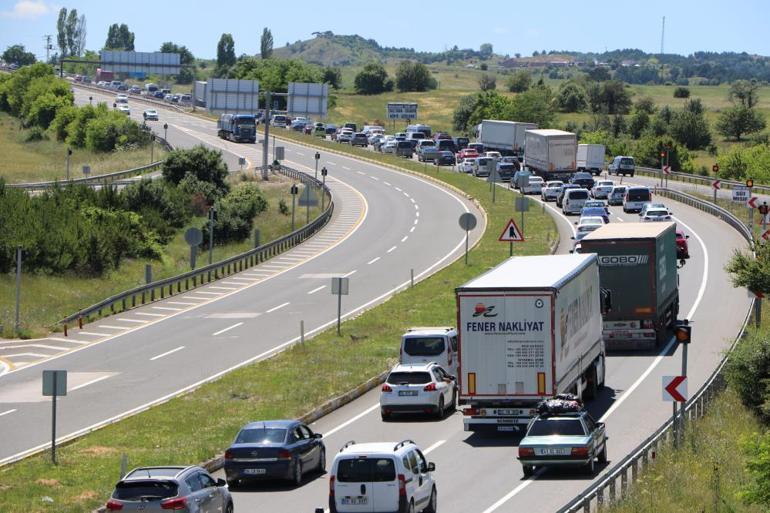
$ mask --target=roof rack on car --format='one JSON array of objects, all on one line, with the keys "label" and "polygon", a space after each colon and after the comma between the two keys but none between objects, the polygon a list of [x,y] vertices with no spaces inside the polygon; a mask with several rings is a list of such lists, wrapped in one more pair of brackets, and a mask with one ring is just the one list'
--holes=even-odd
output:
[{"label": "roof rack on car", "polygon": [[427,326],[429,327],[412,327],[407,330],[407,332],[417,331],[428,330],[437,330],[450,331],[454,329],[454,327],[447,327],[443,326],[439,327],[433,327]]},{"label": "roof rack on car", "polygon": [[344,451],[346,448],[356,443],[355,440],[351,440],[347,442],[346,442],[340,450],[340,452]]},{"label": "roof rack on car", "polygon": [[399,448],[404,446],[408,444],[411,444],[416,445],[415,442],[409,439],[405,439],[394,446],[393,451],[397,451]]}]

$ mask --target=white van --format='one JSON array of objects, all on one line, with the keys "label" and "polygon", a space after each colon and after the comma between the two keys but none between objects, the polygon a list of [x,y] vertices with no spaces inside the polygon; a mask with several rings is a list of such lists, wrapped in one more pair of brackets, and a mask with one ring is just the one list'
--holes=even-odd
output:
[{"label": "white van", "polygon": [[380,513],[391,512],[414,512],[435,513],[437,505],[437,493],[432,474],[436,465],[428,462],[422,452],[412,440],[405,440],[401,442],[367,443],[358,444],[353,441],[346,443],[335,456],[330,472],[329,483],[329,513],[366,512]]},{"label": "white van", "polygon": [[580,214],[585,203],[589,198],[589,193],[587,189],[580,188],[578,189],[570,189],[566,191],[562,204],[562,210],[565,215],[576,214]]},{"label": "white van", "polygon": [[402,336],[400,351],[400,364],[426,364],[432,362],[436,362],[452,376],[457,376],[458,354],[458,333],[454,327],[415,327],[408,330]]},{"label": "white van", "polygon": [[496,159],[489,157],[476,157],[473,162],[473,176],[482,177],[486,177],[490,175],[492,171],[496,169]]}]

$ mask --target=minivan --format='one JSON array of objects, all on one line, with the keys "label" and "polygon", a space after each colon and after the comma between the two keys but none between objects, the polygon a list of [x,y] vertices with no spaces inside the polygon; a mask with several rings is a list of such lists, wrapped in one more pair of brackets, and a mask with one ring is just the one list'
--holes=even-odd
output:
[{"label": "minivan", "polygon": [[648,187],[634,186],[636,187],[628,187],[624,196],[623,209],[624,212],[641,212],[642,209],[645,203],[651,202],[652,198],[651,197],[652,195]]},{"label": "minivan", "polygon": [[562,210],[565,215],[576,214],[580,214],[585,203],[589,198],[589,193],[587,189],[579,188],[575,189],[570,189],[566,191],[562,203]]},{"label": "minivan", "polygon": [[408,141],[402,140],[396,142],[395,153],[397,156],[411,158],[413,154],[413,149],[412,144]]},{"label": "minivan", "polygon": [[496,169],[496,159],[488,157],[479,157],[474,159],[473,168],[473,175],[476,176],[486,177],[490,175],[492,171]]},{"label": "minivan", "polygon": [[629,156],[616,156],[608,167],[608,175],[612,175],[613,173],[617,176],[623,175],[624,176],[629,175],[633,178],[635,170],[635,165],[634,158]]},{"label": "minivan", "polygon": [[407,364],[436,362],[452,376],[457,376],[457,369],[458,335],[456,329],[451,327],[421,327],[419,328],[411,328],[402,336],[400,354],[400,364]]}]

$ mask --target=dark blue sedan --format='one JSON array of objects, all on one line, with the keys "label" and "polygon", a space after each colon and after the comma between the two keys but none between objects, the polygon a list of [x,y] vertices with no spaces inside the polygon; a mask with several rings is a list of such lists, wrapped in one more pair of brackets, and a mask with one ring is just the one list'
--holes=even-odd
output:
[{"label": "dark blue sedan", "polygon": [[587,217],[591,216],[602,217],[605,223],[609,223],[610,221],[608,209],[605,207],[584,207],[581,211],[581,217]]},{"label": "dark blue sedan", "polygon": [[311,471],[321,473],[325,471],[326,453],[321,434],[313,433],[310,428],[296,420],[275,420],[249,423],[241,429],[233,443],[225,453],[225,461],[224,468],[228,485],[233,488],[244,482],[259,479],[288,479],[296,485],[301,485],[304,474]]}]

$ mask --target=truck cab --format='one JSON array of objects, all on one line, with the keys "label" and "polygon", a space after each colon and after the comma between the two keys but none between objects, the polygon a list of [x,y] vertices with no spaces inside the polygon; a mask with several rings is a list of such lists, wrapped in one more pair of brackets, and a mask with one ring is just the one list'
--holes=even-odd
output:
[{"label": "truck cab", "polygon": [[457,329],[451,327],[417,327],[409,329],[402,335],[400,354],[400,364],[407,364],[436,362],[452,376],[457,376],[458,358],[457,359],[458,343]]}]

